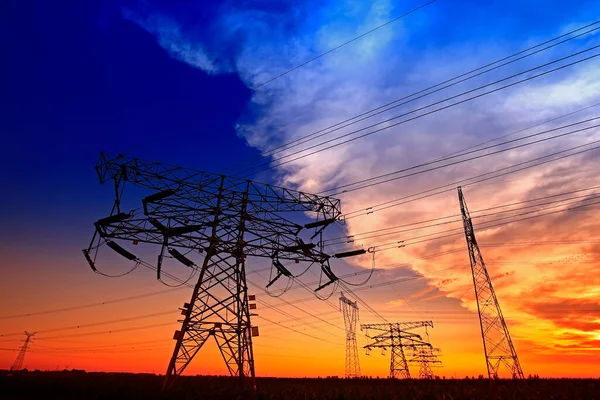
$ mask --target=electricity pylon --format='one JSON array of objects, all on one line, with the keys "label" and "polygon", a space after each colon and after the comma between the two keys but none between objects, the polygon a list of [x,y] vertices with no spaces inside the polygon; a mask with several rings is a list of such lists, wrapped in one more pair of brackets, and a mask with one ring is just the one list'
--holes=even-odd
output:
[{"label": "electricity pylon", "polygon": [[438,348],[434,348],[430,346],[409,346],[410,354],[408,360],[408,365],[414,365],[419,367],[419,379],[433,379],[435,375],[432,368],[441,366],[441,362],[438,358],[438,354],[442,351]]},{"label": "electricity pylon", "polygon": [[[101,184],[113,180],[115,197],[111,215],[95,222],[95,232],[89,247],[83,251],[90,266],[96,272],[97,249],[104,244],[122,256],[138,264],[143,261],[120,245],[116,241],[151,244],[160,247],[156,268],[160,280],[163,258],[172,258],[191,268],[199,269],[199,276],[190,300],[182,308],[181,329],[174,333],[176,344],[166,373],[164,385],[168,388],[175,377],[181,374],[204,345],[211,337],[215,338],[230,375],[239,377],[241,386],[255,386],[254,362],[251,336],[258,336],[258,327],[251,325],[250,310],[255,309],[254,296],[248,295],[245,266],[246,258],[252,256],[269,258],[276,273],[268,286],[282,276],[294,277],[282,261],[314,263],[321,266],[323,279],[317,291],[338,279],[329,267],[329,258],[318,245],[309,241],[320,235],[321,244],[323,230],[341,215],[340,200],[235,178],[151,162],[123,156],[109,155],[102,153],[96,167]],[[150,193],[140,199],[142,207],[129,212],[122,211],[123,189],[127,183],[137,195],[144,190]],[[318,219],[303,225],[296,222],[307,214]],[[196,264],[194,257],[204,258]],[[309,239],[299,237],[301,233]]]},{"label": "electricity pylon", "polygon": [[[373,341],[363,347],[368,351],[375,348],[381,348],[383,351],[389,348],[391,349],[390,370],[389,378],[410,379],[411,377],[404,348],[408,346],[432,346],[428,343],[423,341],[421,336],[415,333],[408,331],[421,327],[433,327],[433,321],[416,321],[414,322],[388,323],[372,324],[360,324],[361,330],[366,330],[366,337]],[[375,334],[370,334],[369,330],[380,332]]]},{"label": "electricity pylon", "polygon": [[487,369],[489,378],[497,378],[500,367],[503,366],[507,368],[513,378],[524,378],[517,354],[513,344],[499,304],[477,242],[471,218],[462,192],[462,188],[458,186],[458,194],[469,255],[478,310]]},{"label": "electricity pylon", "polygon": [[340,302],[340,308],[342,312],[345,324],[346,340],[345,378],[358,378],[361,376],[356,337],[356,328],[359,317],[359,309],[357,303],[350,300],[341,293]]},{"label": "electricity pylon", "polygon": [[31,339],[37,332],[30,333],[26,331],[25,332],[26,338],[12,366],[11,367],[10,371],[18,371],[23,369],[23,364],[26,353]]}]

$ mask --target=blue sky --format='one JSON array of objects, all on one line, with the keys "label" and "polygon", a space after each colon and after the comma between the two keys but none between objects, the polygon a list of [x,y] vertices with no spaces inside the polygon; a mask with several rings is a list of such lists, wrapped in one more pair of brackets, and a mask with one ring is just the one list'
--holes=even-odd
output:
[{"label": "blue sky", "polygon": [[[215,170],[226,164],[228,157],[246,156],[250,151],[236,136],[233,126],[250,94],[235,75],[212,76],[170,58],[151,35],[123,17],[120,5],[109,2],[17,2],[3,3],[2,22],[3,37],[2,50],[9,62],[2,63],[2,114],[0,125],[4,142],[1,152],[3,185],[12,195],[2,197],[2,224],[15,226],[14,236],[5,239],[18,242],[64,223],[64,218],[75,220],[88,211],[107,192],[98,185],[93,167],[100,151],[122,152]],[[15,225],[25,214],[28,227]],[[208,106],[214,109],[208,115],[201,115]],[[31,223],[39,229],[32,230]]]},{"label": "blue sky", "polygon": [[[2,179],[17,196],[3,197],[3,208],[23,214],[18,208],[28,204],[30,213],[48,207],[32,199],[42,190],[57,209],[72,196],[80,201],[81,186],[96,191],[92,167],[99,151],[126,152],[134,155],[215,171],[236,159],[254,154],[236,135],[235,125],[241,121],[251,121],[262,117],[260,107],[248,103],[250,93],[236,74],[238,70],[254,73],[260,67],[269,72],[283,70],[342,41],[371,26],[364,18],[369,15],[369,2],[353,1],[284,2],[250,1],[242,2],[98,1],[78,2],[8,1],[2,5],[3,54],[8,62],[2,63],[2,115],[0,126],[5,142],[2,148]],[[557,26],[586,20],[591,2],[578,2],[576,7],[569,2],[490,2],[466,1],[447,3],[441,1],[340,51],[342,55],[362,46],[388,39],[380,56],[382,61],[397,49],[405,51],[399,62],[384,72],[400,75],[413,72],[423,54],[454,45],[495,46],[504,50],[515,50],[531,38],[555,33]],[[166,21],[179,30],[182,42],[194,43],[206,54],[214,69],[207,71],[176,61],[160,45],[160,37],[150,31],[158,29],[155,21]],[[247,49],[260,49],[282,55],[261,66],[251,59],[249,67],[234,65]],[[409,2],[381,2],[381,20],[416,6]],[[367,80],[368,70],[355,69],[347,74]],[[374,82],[383,91],[389,79],[384,76]],[[246,83],[254,82],[255,76],[245,76]],[[294,53],[294,42],[303,53]]]}]

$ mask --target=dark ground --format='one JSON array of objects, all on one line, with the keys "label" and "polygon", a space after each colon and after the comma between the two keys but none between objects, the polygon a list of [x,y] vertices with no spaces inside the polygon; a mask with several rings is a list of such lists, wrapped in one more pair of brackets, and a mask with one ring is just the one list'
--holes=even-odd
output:
[{"label": "dark ground", "polygon": [[[530,379],[523,381],[500,380],[492,382],[477,379],[463,380],[419,380],[403,381],[383,379],[313,379],[257,378],[256,400],[293,400],[323,399],[332,400],[355,399],[441,399],[445,400],[480,399],[600,399],[600,379]],[[160,392],[162,377],[149,374],[133,374],[66,372],[43,372],[33,371],[9,375],[5,372],[0,373],[0,400],[25,399],[207,399],[214,400],[252,398],[237,389],[237,380],[226,377],[180,377],[169,393]]]}]

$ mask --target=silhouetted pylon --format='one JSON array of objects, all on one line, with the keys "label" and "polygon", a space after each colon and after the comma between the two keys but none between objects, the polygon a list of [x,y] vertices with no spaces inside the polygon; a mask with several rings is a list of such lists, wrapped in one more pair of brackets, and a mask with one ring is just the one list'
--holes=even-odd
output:
[{"label": "silhouetted pylon", "polygon": [[472,221],[462,192],[462,188],[458,186],[458,194],[468,249],[479,316],[484,350],[489,378],[497,378],[500,367],[505,366],[514,378],[525,378],[521,367],[498,301],[476,239]]},{"label": "silhouetted pylon", "polygon": [[[126,248],[129,244],[155,247],[158,251],[156,268],[157,278],[161,279],[163,260],[172,259],[199,273],[190,300],[181,307],[181,328],[174,333],[175,346],[165,375],[164,388],[170,387],[176,377],[182,374],[208,341],[215,341],[231,376],[239,377],[240,386],[256,386],[252,337],[259,336],[258,327],[252,324],[250,311],[256,309],[255,296],[248,294],[246,274],[246,258],[259,257],[269,260],[275,276],[266,287],[283,277],[294,279],[293,265],[303,263],[320,265],[324,278],[317,291],[337,281],[329,265],[329,256],[323,252],[322,235],[326,228],[337,221],[341,213],[340,200],[251,181],[118,155],[102,153],[95,168],[101,183],[111,182],[114,186],[114,201],[110,215],[94,222],[95,231],[89,246],[83,253],[92,270],[97,272],[96,259],[99,247],[106,246],[137,265],[147,264]],[[124,192],[141,202],[141,206],[128,212],[124,210]],[[301,219],[293,215],[302,216],[310,222],[300,226]],[[310,242],[319,235],[318,243]],[[126,185],[135,190],[124,190]]]},{"label": "silhouetted pylon", "polygon": [[419,367],[419,379],[432,379],[436,376],[433,371],[433,367],[441,367],[441,362],[438,358],[438,354],[442,351],[438,348],[434,348],[426,345],[424,346],[410,346],[410,355],[408,361],[410,365],[414,365]]},{"label": "silhouetted pylon", "polygon": [[23,366],[24,359],[31,339],[36,333],[37,332],[30,333],[26,331],[25,332],[26,338],[19,352],[19,353],[10,370],[12,371],[15,370],[22,370]]},{"label": "silhouetted pylon", "polygon": [[363,347],[368,351],[375,348],[381,348],[383,353],[387,348],[391,348],[390,367],[390,378],[401,379],[410,379],[411,377],[405,351],[405,347],[425,346],[432,347],[429,343],[425,342],[420,335],[408,331],[423,327],[433,327],[433,321],[416,321],[412,322],[408,322],[369,324],[361,324],[361,330],[365,328],[367,338],[372,341]]},{"label": "silhouetted pylon", "polygon": [[356,378],[361,376],[356,337],[356,328],[359,317],[359,311],[357,303],[350,300],[341,293],[340,302],[340,308],[342,312],[345,324],[346,340],[345,378]]}]

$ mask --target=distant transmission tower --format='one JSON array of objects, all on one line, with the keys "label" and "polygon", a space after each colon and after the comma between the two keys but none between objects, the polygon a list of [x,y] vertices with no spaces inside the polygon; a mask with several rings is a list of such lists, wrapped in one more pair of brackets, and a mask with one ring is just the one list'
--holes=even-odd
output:
[{"label": "distant transmission tower", "polygon": [[433,347],[428,343],[423,341],[421,336],[415,333],[408,331],[421,327],[433,327],[433,321],[416,321],[414,322],[388,323],[372,324],[361,324],[361,329],[366,330],[366,337],[372,341],[363,347],[368,351],[375,348],[380,348],[383,352],[389,347],[391,351],[390,366],[390,378],[407,379],[411,378],[409,367],[405,351],[406,346],[410,348],[420,346]]},{"label": "distant transmission tower", "polygon": [[340,307],[343,314],[346,334],[346,348],[345,371],[345,378],[357,378],[361,376],[360,369],[356,336],[356,328],[359,317],[359,311],[357,303],[350,300],[341,293],[340,302]]},{"label": "distant transmission tower", "polygon": [[433,371],[433,367],[441,367],[441,362],[438,358],[438,354],[442,351],[438,348],[434,348],[429,346],[410,346],[410,355],[408,361],[409,365],[414,365],[419,367],[419,379],[432,379],[436,376]]},{"label": "distant transmission tower", "polygon": [[[96,169],[101,183],[113,181],[115,198],[111,215],[95,222],[95,232],[89,247],[82,252],[95,272],[97,249],[104,244],[122,256],[138,264],[143,263],[139,258],[116,242],[144,243],[160,247],[156,268],[160,280],[163,258],[170,258],[200,272],[189,303],[183,304],[181,327],[173,336],[176,343],[165,377],[165,387],[171,386],[174,378],[182,373],[208,340],[212,337],[216,342],[230,374],[239,377],[241,385],[255,386],[255,377],[252,336],[258,336],[258,327],[251,325],[250,310],[255,309],[254,296],[248,294],[245,266],[246,258],[252,256],[270,259],[275,276],[267,286],[283,276],[292,278],[294,274],[283,265],[284,261],[314,263],[321,266],[323,280],[317,290],[338,280],[329,267],[329,256],[311,240],[318,236],[321,244],[323,230],[341,215],[339,200],[240,179],[116,155],[101,154]],[[138,195],[145,191],[147,196],[139,198],[142,207],[128,212],[122,211],[123,190],[126,184],[133,187],[130,192]],[[297,223],[297,218],[308,214],[317,219],[303,226]],[[196,264],[194,257],[201,258]]]},{"label": "distant transmission tower", "polygon": [[37,332],[30,333],[26,331],[25,332],[26,338],[19,352],[19,353],[10,370],[13,371],[19,371],[23,369],[23,364],[24,360],[28,347],[29,343],[31,339]]},{"label": "distant transmission tower", "polygon": [[462,192],[462,188],[458,186],[458,194],[470,260],[477,303],[487,368],[489,378],[497,378],[501,366],[505,366],[514,378],[525,378],[507,327],[477,242],[471,218]]}]

